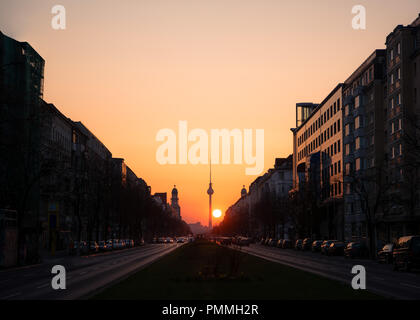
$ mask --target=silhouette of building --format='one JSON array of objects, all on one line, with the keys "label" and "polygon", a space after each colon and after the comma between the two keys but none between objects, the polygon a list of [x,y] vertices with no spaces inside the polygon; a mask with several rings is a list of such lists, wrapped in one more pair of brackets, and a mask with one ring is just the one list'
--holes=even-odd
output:
[{"label": "silhouette of building", "polygon": [[174,188],[172,190],[171,204],[171,208],[173,216],[179,219],[181,219],[180,207],[178,202],[179,200],[178,195],[178,191],[175,185],[174,184]]}]

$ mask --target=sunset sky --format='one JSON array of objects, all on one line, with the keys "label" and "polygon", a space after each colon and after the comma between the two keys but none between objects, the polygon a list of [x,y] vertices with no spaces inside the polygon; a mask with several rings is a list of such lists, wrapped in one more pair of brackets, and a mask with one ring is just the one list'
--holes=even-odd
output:
[{"label": "sunset sky", "polygon": [[[67,116],[74,120],[81,121],[105,144],[115,157],[122,157],[135,173],[153,187],[151,192],[170,192],[175,183],[179,191],[182,218],[189,222],[200,221],[207,226],[208,206],[208,165],[159,165],[154,157],[160,143],[155,140],[156,133],[164,127],[177,131],[180,119],[188,121],[189,128],[216,129],[265,129],[265,171],[273,166],[275,157],[286,157],[292,153],[292,135],[290,130],[295,124],[295,102],[319,102],[340,82],[344,81],[369,55],[374,49],[383,48],[386,36],[399,24],[410,24],[420,12],[420,2],[416,0],[393,1],[387,0],[326,0],[312,1],[250,0],[42,0],[0,0],[0,30],[5,34],[20,41],[28,41],[46,61],[44,100],[54,104]],[[243,184],[247,186],[257,177],[245,175],[245,165],[218,165],[213,168],[214,207],[224,211],[238,199]],[[67,29],[59,31],[51,29],[51,8],[57,4],[64,5],[67,13]],[[367,30],[352,30],[352,7],[359,4],[364,5],[367,11]]]}]

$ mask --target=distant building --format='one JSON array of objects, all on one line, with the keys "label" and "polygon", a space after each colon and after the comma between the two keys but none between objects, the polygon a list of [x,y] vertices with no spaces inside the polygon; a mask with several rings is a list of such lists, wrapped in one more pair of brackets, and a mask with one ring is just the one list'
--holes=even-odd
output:
[{"label": "distant building", "polygon": [[293,184],[292,165],[292,155],[286,158],[276,158],[274,168],[269,169],[266,173],[252,182],[247,193],[245,186],[241,189],[240,196],[236,203],[229,207],[225,215],[227,219],[242,216],[238,221],[246,221],[246,224],[239,226],[238,232],[244,235],[259,237],[267,235],[270,233],[274,236],[278,237],[287,238],[291,227],[290,221],[284,221],[281,223],[267,224],[261,220],[259,207],[262,201],[269,199],[274,202],[281,204],[288,196]]},{"label": "distant building", "polygon": [[179,200],[178,195],[178,191],[176,187],[175,185],[172,191],[171,204],[171,208],[173,216],[179,219],[181,219],[180,207],[178,202]]},{"label": "distant building", "polygon": [[189,228],[190,227],[192,233],[195,234],[205,234],[209,232],[211,230],[208,227],[204,226],[199,222],[195,223],[188,224]]}]

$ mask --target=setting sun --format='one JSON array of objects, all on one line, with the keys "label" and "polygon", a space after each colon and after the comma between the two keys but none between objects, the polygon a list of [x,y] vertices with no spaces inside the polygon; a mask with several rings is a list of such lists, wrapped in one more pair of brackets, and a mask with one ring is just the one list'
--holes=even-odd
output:
[{"label": "setting sun", "polygon": [[213,211],[213,216],[216,218],[220,218],[222,214],[221,210],[217,209]]}]

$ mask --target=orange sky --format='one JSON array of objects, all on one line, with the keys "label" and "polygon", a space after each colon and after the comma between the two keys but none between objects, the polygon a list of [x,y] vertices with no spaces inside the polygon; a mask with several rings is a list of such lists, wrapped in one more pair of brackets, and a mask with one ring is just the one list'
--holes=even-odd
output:
[{"label": "orange sky", "polygon": [[[44,100],[55,104],[64,114],[75,120],[80,120],[100,138],[116,157],[123,157],[129,166],[152,187],[152,192],[170,192],[174,183],[178,186],[182,216],[188,222],[200,221],[207,225],[208,205],[208,167],[201,165],[159,165],[154,156],[160,143],[155,141],[156,132],[163,128],[178,129],[178,120],[187,120],[190,128],[216,129],[220,128],[265,129],[265,169],[272,167],[275,157],[285,157],[292,152],[292,136],[289,129],[295,125],[295,103],[299,101],[320,102],[337,83],[343,81],[376,48],[384,48],[385,37],[398,24],[407,24],[414,20],[420,10],[419,0],[392,1],[388,0],[351,1],[347,0],[294,1],[264,0],[68,0],[54,1],[2,0],[0,4],[0,31],[20,41],[27,41],[46,59]],[[224,212],[239,196],[243,184],[247,186],[257,177],[245,175],[245,165],[219,165],[214,167],[214,208],[219,208]],[[67,11],[67,29],[59,32],[51,28],[51,7],[57,4],[64,5]],[[351,28],[351,7],[358,4],[364,5],[367,10],[367,30],[356,31]]]}]

